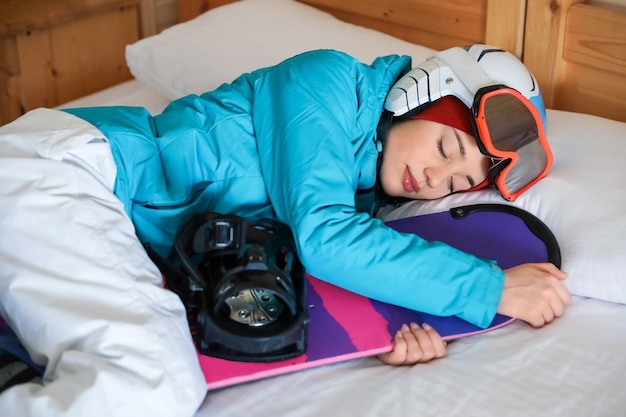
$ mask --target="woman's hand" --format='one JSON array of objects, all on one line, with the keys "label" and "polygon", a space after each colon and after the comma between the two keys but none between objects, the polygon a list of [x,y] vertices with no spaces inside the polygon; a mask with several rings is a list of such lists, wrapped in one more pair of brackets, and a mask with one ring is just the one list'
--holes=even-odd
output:
[{"label": "woman's hand", "polygon": [[523,320],[537,328],[544,326],[564,314],[565,307],[571,300],[571,295],[562,282],[568,275],[550,263],[537,263],[535,264],[524,264],[505,270],[505,277],[503,294],[498,309],[498,313]]},{"label": "woman's hand", "polygon": [[433,359],[439,358],[444,356],[446,352],[446,344],[436,330],[429,325],[425,323],[420,327],[416,322],[409,325],[404,324],[401,329],[395,334],[393,351],[379,355],[378,358],[382,363],[390,365],[410,365],[427,362]]}]

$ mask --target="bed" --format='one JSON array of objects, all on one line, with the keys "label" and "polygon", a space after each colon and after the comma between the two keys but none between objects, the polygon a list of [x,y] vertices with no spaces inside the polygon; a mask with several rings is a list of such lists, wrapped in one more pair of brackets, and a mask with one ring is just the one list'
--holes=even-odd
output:
[{"label": "bed", "polygon": [[[626,4],[621,0],[601,3],[566,0],[548,2],[537,0],[411,0],[357,0],[337,2],[329,0],[245,0],[225,5],[230,1],[179,0],[180,24],[127,48],[127,62],[136,79],[61,107],[119,104],[145,106],[153,113],[159,112],[170,99],[211,89],[245,71],[274,63],[306,49],[329,48],[344,50],[365,61],[388,53],[409,54],[418,63],[435,50],[470,43],[486,43],[505,48],[524,60],[540,83],[548,109],[548,137],[556,157],[550,175],[512,203],[538,216],[552,229],[562,247],[563,269],[571,273],[566,285],[575,296],[564,317],[537,331],[520,321],[486,334],[460,339],[449,345],[446,358],[412,367],[386,367],[373,358],[359,359],[209,392],[198,416],[424,416],[622,416],[626,407],[626,362],[623,357],[626,346],[626,221],[622,213],[626,207],[626,170],[623,164],[626,151]],[[494,190],[488,189],[431,202],[413,202],[384,209],[378,216],[388,220],[434,212],[469,203],[503,202]]]}]

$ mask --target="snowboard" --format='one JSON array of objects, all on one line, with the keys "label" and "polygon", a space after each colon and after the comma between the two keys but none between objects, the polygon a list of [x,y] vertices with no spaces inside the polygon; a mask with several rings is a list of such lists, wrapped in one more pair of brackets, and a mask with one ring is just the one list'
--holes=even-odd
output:
[{"label": "snowboard", "polygon": [[[509,317],[497,314],[488,328],[479,328],[455,316],[441,317],[380,302],[345,290],[307,274],[307,291],[306,306],[310,317],[306,353],[295,358],[274,362],[238,362],[198,354],[200,363],[206,379],[208,389],[211,390],[306,369],[389,352],[393,346],[393,335],[404,324],[415,322],[421,325],[427,323],[436,329],[444,340],[452,340],[494,330],[515,321]],[[453,208],[447,211],[405,218],[386,222],[388,226],[405,233],[414,233],[429,241],[439,241],[479,257],[495,261],[504,269],[525,263],[550,261],[560,268],[560,252],[557,241],[546,225],[533,215],[515,207],[503,204],[479,204]]]}]

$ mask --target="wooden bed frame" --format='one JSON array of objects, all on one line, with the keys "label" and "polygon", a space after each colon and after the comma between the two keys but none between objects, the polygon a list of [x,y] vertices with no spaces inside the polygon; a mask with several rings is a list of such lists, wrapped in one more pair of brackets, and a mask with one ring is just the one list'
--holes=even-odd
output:
[{"label": "wooden bed frame", "polygon": [[[378,30],[409,41],[437,49],[474,43],[485,43],[501,47],[520,57],[536,77],[541,87],[547,107],[598,115],[626,122],[626,0],[624,6],[580,0],[343,0],[299,0],[331,13],[343,20]],[[210,9],[237,0],[178,0],[180,22],[188,20]]]}]

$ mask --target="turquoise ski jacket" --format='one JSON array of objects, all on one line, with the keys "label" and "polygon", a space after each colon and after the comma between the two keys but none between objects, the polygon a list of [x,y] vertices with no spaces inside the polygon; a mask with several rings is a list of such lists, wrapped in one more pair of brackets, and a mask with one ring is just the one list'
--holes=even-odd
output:
[{"label": "turquoise ski jacket", "polygon": [[301,259],[309,274],[349,290],[382,301],[438,315],[456,315],[485,328],[494,317],[502,293],[504,274],[497,266],[442,244],[428,242],[417,236],[394,231],[355,203],[357,190],[369,189],[376,184],[378,154],[383,149],[375,134],[386,94],[396,79],[410,69],[410,57],[390,56],[378,58],[368,66],[340,52],[326,50],[304,53],[274,66],[242,75],[231,83],[201,95],[191,95],[174,101],[159,115],[153,117],[142,107],[104,107],[67,110],[97,126],[109,139],[118,170],[115,191],[136,227],[138,237],[165,255],[169,254],[176,230],[193,212],[208,211],[275,218],[291,226]]}]

